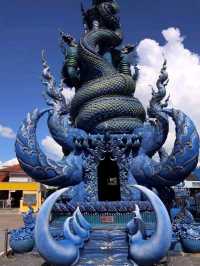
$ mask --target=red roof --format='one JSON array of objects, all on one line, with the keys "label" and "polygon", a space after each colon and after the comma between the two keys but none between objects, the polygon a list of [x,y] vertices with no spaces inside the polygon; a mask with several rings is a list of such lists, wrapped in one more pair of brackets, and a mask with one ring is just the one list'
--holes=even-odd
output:
[{"label": "red roof", "polygon": [[27,176],[27,175],[22,169],[19,164],[15,164],[17,165],[8,166],[1,169],[0,170],[0,182],[4,182],[8,181],[10,173],[12,172],[13,174],[13,172],[18,173],[23,173],[21,174]]},{"label": "red roof", "polygon": [[0,182],[3,182],[8,181],[9,175],[9,173],[5,171],[0,170]]},{"label": "red roof", "polygon": [[0,170],[1,171],[15,172],[19,172],[23,171],[19,164],[15,164],[17,165],[7,166],[6,168],[6,166],[1,169]]}]

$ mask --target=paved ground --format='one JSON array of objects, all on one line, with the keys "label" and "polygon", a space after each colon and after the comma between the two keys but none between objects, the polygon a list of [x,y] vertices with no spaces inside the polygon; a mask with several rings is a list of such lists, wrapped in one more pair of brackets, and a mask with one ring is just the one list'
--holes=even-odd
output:
[{"label": "paved ground", "polygon": [[170,266],[200,266],[200,254],[195,254],[191,255],[185,254],[181,254],[183,255],[175,256],[170,256],[169,258],[169,262],[165,265]]},{"label": "paved ground", "polygon": [[[31,254],[11,256],[8,258],[0,258],[0,265],[3,266],[49,266],[49,265],[45,263],[41,257],[37,254],[31,253]],[[192,255],[181,254],[183,255],[171,256],[169,257],[169,261],[167,262],[163,262],[163,264],[155,265],[158,266],[199,266],[200,264],[200,254],[196,255]],[[127,266],[127,263],[123,264],[119,263],[121,264],[90,264],[90,266]],[[79,264],[76,266],[87,266],[84,264]]]},{"label": "paved ground", "polygon": [[21,215],[19,214],[17,210],[8,211],[6,210],[0,210],[0,253],[3,251],[4,245],[5,229],[12,229],[21,227],[23,224]]},{"label": "paved ground", "polygon": [[27,254],[23,255],[19,255],[11,256],[8,258],[0,257],[0,265],[3,266],[37,266],[45,266],[44,260],[38,255],[30,254]]},{"label": "paved ground", "polygon": [[[8,257],[10,258],[0,257],[0,265],[3,266],[47,266],[47,265],[41,257],[36,253],[30,253],[30,254],[10,256]],[[4,232],[3,230],[7,229],[11,229],[21,227],[23,224],[21,215],[15,210],[10,213],[10,211],[1,211],[0,209],[0,254],[3,249],[4,237]],[[180,255],[171,254],[168,259],[168,262],[163,262],[162,266],[200,266],[200,254],[192,255],[184,254]],[[109,264],[90,264],[90,266],[127,266],[127,263],[122,264],[122,262],[120,262],[120,264],[113,263]],[[86,266],[85,262],[77,264],[80,266]]]}]

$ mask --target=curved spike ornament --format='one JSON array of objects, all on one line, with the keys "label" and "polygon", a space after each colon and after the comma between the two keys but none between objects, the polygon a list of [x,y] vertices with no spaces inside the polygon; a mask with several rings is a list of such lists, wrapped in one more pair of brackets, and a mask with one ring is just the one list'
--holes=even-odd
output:
[{"label": "curved spike ornament", "polygon": [[76,235],[71,231],[70,224],[72,223],[73,217],[68,217],[64,223],[64,229],[63,227],[64,236],[65,238],[70,240],[77,246],[82,248],[84,243],[84,241],[80,236]]},{"label": "curved spike ornament", "polygon": [[[49,196],[44,203],[38,215],[36,220],[35,231],[35,238],[36,246],[41,256],[48,262],[54,265],[74,265],[78,262],[80,254],[79,253],[79,249],[83,247],[85,239],[86,233],[85,229],[81,227],[81,226],[77,220],[77,217],[82,215],[80,211],[76,211],[74,215],[70,217],[68,217],[64,223],[63,232],[64,230],[64,240],[56,241],[52,236],[49,231],[49,221],[52,209],[54,205],[58,199],[62,194],[67,192],[69,189],[64,188],[64,189],[59,190]],[[89,237],[89,233],[87,230],[87,240]]]},{"label": "curved spike ornament", "polygon": [[130,240],[129,255],[132,260],[139,265],[147,266],[159,262],[166,254],[170,247],[172,238],[172,228],[170,220],[169,215],[164,205],[155,193],[144,187],[137,185],[133,186],[138,189],[145,194],[145,195],[151,203],[156,214],[157,225],[156,226],[156,230],[152,236],[148,240],[144,239],[140,230],[134,235],[130,236]]},{"label": "curved spike ornament", "polygon": [[[127,226],[126,226],[129,236],[136,234],[139,230],[143,237],[145,235],[144,231],[145,225],[143,221],[140,213],[139,207],[136,203],[135,207],[134,216],[132,220],[128,222]],[[131,238],[130,236],[129,241],[131,244]]]},{"label": "curved spike ornament", "polygon": [[[58,191],[49,196],[44,203],[38,215],[36,220],[35,233],[35,238],[36,246],[41,256],[47,261],[52,264],[57,265],[74,265],[79,259],[79,249],[76,244],[77,244],[75,240],[71,237],[70,239],[65,239],[64,241],[58,242],[52,237],[49,231],[49,221],[52,209],[56,201],[63,193],[67,191],[66,188]],[[66,235],[72,234],[71,232]],[[71,230],[68,227],[67,230]]]},{"label": "curved spike ornament", "polygon": [[84,217],[81,212],[79,207],[78,206],[76,210],[74,214],[74,216],[75,214],[78,220],[78,222],[83,229],[84,227],[84,229],[89,231],[90,229],[91,231],[91,225]]},{"label": "curved spike ornament", "polygon": [[89,239],[89,231],[81,226],[79,222],[78,217],[76,213],[76,211],[73,216],[72,222],[72,226],[74,231],[76,234],[82,236],[80,237],[86,241]]}]

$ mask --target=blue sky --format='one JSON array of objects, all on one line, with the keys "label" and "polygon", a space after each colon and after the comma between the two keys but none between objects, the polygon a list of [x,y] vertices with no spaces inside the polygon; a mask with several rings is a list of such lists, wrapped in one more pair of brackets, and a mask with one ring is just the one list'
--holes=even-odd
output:
[{"label": "blue sky", "polygon": [[[43,87],[41,83],[41,50],[45,47],[48,60],[54,75],[59,79],[62,62],[62,55],[59,49],[58,35],[58,29],[61,29],[67,33],[71,33],[77,38],[82,34],[82,25],[80,13],[80,0],[44,0],[40,1],[22,0],[13,0],[11,1],[1,0],[0,7],[0,73],[1,80],[0,87],[0,131],[2,126],[10,128],[16,132],[26,113],[36,107],[41,108],[45,106],[42,96]],[[184,45],[190,51],[200,54],[200,33],[199,29],[200,21],[200,1],[198,0],[134,0],[118,0],[121,7],[121,22],[124,30],[125,42],[133,43],[137,43],[146,38],[155,40],[164,46],[164,39],[161,33],[163,29],[171,27],[180,28],[182,35],[186,36],[184,41]],[[10,138],[0,135],[0,161],[5,161],[15,157],[14,148],[14,138]],[[40,125],[39,139],[44,138],[47,134],[45,123]],[[91,1],[88,0],[83,1],[86,7]]]}]

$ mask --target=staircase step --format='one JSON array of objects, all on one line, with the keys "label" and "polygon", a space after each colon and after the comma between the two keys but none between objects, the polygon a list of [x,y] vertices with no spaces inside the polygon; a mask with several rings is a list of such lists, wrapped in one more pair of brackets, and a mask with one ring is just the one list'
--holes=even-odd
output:
[{"label": "staircase step", "polygon": [[84,266],[91,265],[96,266],[107,265],[111,266],[120,265],[126,266],[133,265],[127,260],[128,252],[128,245],[126,233],[124,228],[120,229],[115,227],[111,227],[107,228],[104,227],[100,228],[95,228],[91,233],[90,240],[86,243],[84,247],[81,251],[80,257],[79,266]]},{"label": "staircase step", "polygon": [[81,256],[81,258],[78,264],[80,266],[85,266],[89,265],[96,266],[114,266],[118,265],[122,266],[126,266],[133,265],[128,261],[127,256],[127,254],[121,253],[120,252],[116,254],[110,253],[104,254],[100,253],[99,254],[97,250],[97,253],[88,254],[84,254],[84,256]]}]

